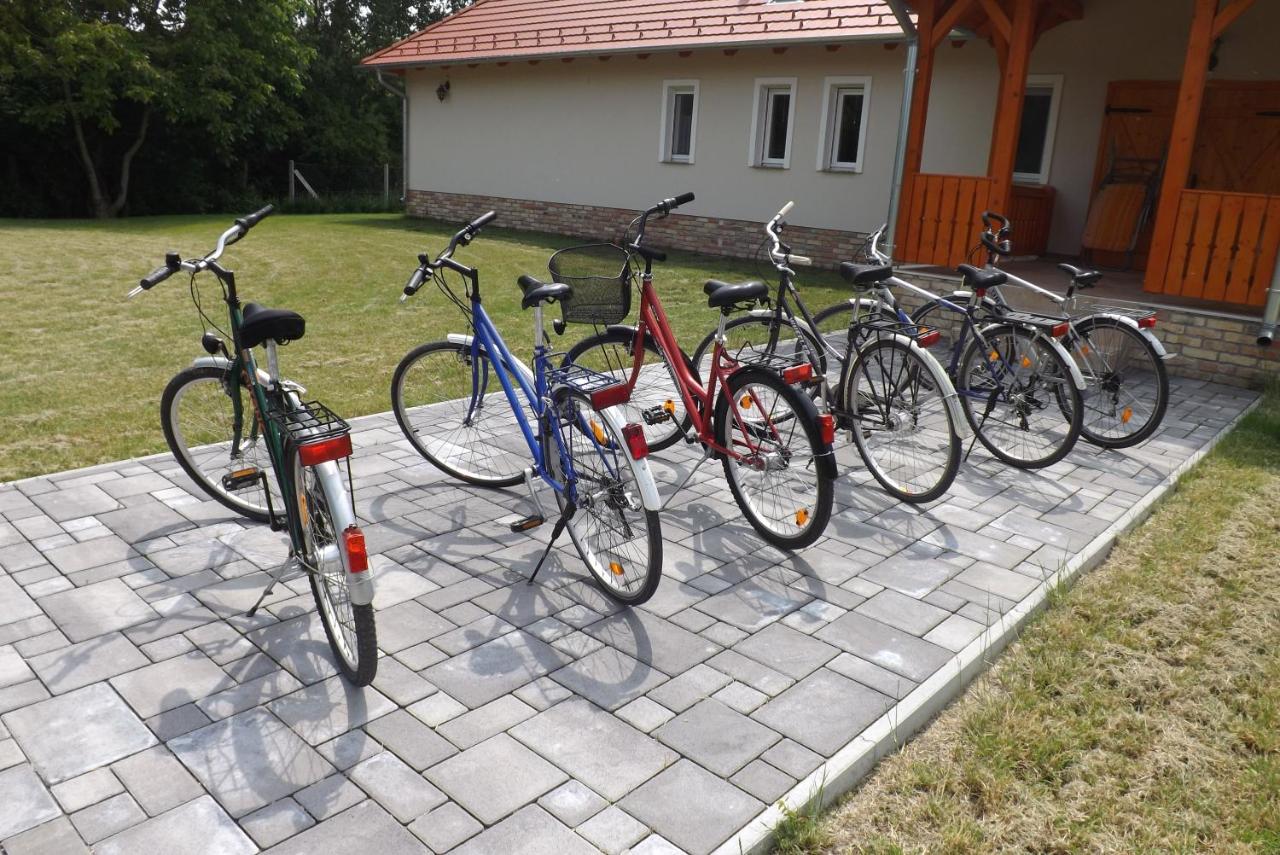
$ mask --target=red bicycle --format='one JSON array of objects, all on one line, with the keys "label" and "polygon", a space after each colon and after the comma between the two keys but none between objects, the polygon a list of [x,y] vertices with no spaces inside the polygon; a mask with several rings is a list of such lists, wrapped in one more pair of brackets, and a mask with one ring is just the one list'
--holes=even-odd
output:
[{"label": "red bicycle", "polygon": [[[565,322],[588,322],[607,328],[570,349],[564,361],[618,377],[628,422],[642,423],[653,450],[661,450],[681,438],[703,445],[703,462],[713,456],[721,459],[732,495],[752,526],[770,543],[789,550],[812,544],[824,532],[832,511],[836,468],[833,450],[834,424],[831,415],[818,413],[811,399],[793,386],[811,380],[811,366],[786,357],[751,354],[751,361],[740,361],[725,349],[726,320],[735,311],[750,310],[769,290],[763,282],[733,284],[710,280],[704,288],[710,307],[721,312],[706,385],[701,382],[699,369],[679,347],[653,283],[652,264],[666,260],[666,254],[643,245],[648,219],[661,218],[695,198],[688,193],[651,207],[632,222],[636,235],[623,246],[608,244],[569,248],[556,253],[549,265],[554,280],[572,286],[572,296],[561,303]],[[635,277],[632,266],[634,259],[643,260],[638,326],[617,325],[629,312]],[[697,470],[696,465],[663,503],[664,508]]]}]

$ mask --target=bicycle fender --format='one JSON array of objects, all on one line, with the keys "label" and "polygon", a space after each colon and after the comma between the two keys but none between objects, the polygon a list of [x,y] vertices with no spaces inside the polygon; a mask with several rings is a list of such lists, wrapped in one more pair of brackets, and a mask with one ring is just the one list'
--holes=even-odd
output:
[{"label": "bicycle fender", "polygon": [[937,388],[950,390],[943,396],[944,403],[948,410],[957,437],[964,440],[972,436],[972,429],[967,418],[964,417],[958,394],[953,383],[934,355],[920,346],[914,338],[900,333],[895,333],[894,337],[904,343],[921,357],[929,371]]},{"label": "bicycle fender", "polygon": [[1168,353],[1158,338],[1149,330],[1138,326],[1137,322],[1131,317],[1099,311],[1094,317],[1105,317],[1122,323],[1137,331],[1151,345],[1160,360],[1168,360],[1177,355]]},{"label": "bicycle fender", "polygon": [[[206,355],[193,360],[191,367],[209,367],[224,370],[231,370],[232,362],[225,357],[218,355]],[[291,380],[282,379],[281,384],[287,389],[306,394],[306,388]],[[257,372],[258,380],[262,385],[270,385],[270,377],[265,371],[259,368]]]},{"label": "bicycle fender", "polygon": [[[1077,363],[1059,341],[1040,332],[1037,337],[1048,342],[1050,347],[1062,357],[1069,370],[1073,384],[1083,394],[1087,389],[1087,385]],[[981,332],[985,335],[992,330],[1008,324],[995,323],[982,328]]]},{"label": "bicycle fender", "polygon": [[[662,510],[662,502],[659,495],[655,480],[646,457],[635,461],[636,465],[636,484],[640,492],[643,505],[646,510],[657,512]],[[621,411],[620,407],[611,407],[598,411],[613,427],[613,435],[622,436],[626,420]]]},{"label": "bicycle fender", "polygon": [[[321,482],[336,529],[341,532],[357,523],[347,491],[347,483],[344,473],[335,461],[329,461],[313,467],[316,474]],[[347,577],[350,601],[356,605],[368,605],[373,602],[374,588],[371,571],[358,573],[347,573]],[[343,559],[344,567],[346,567],[346,554],[340,549]]]},{"label": "bicycle fender", "polygon": [[[529,384],[530,388],[536,388],[534,381],[534,376],[532,370],[520,360],[515,359],[514,369],[524,377]],[[446,336],[447,341],[453,344],[470,347],[474,340],[474,337],[468,334],[463,334],[451,333]]]}]

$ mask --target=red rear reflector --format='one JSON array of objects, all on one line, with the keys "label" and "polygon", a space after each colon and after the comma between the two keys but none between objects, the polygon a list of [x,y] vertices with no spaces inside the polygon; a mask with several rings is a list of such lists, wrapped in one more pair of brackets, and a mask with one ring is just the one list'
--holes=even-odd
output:
[{"label": "red rear reflector", "polygon": [[591,393],[590,398],[593,408],[600,410],[625,403],[631,398],[631,389],[628,384],[622,383],[600,389]]},{"label": "red rear reflector", "polygon": [[351,456],[353,452],[351,438],[348,433],[332,438],[306,444],[299,446],[299,455],[303,466],[313,466]]},{"label": "red rear reflector", "polygon": [[783,371],[782,377],[785,383],[792,385],[809,381],[812,376],[812,366],[808,363],[804,363],[789,367]]},{"label": "red rear reflector", "polygon": [[642,425],[630,423],[623,426],[623,435],[633,458],[638,460],[647,457],[649,450]]},{"label": "red rear reflector", "polygon": [[1060,338],[1066,335],[1069,329],[1069,323],[1063,322],[1053,326],[1050,332],[1053,338]]},{"label": "red rear reflector", "polygon": [[367,571],[369,564],[365,538],[361,530],[353,525],[343,531],[343,544],[347,559],[347,565],[349,573],[361,573]]},{"label": "red rear reflector", "polygon": [[1150,329],[1155,328],[1157,321],[1157,315],[1152,315],[1147,317],[1139,318],[1137,322],[1138,327],[1144,329]]},{"label": "red rear reflector", "polygon": [[940,331],[936,329],[925,329],[919,332],[915,340],[920,347],[927,348],[931,347],[939,342],[941,337]]},{"label": "red rear reflector", "polygon": [[834,443],[835,437],[835,424],[833,416],[827,412],[818,416],[818,421],[823,443],[830,445]]}]

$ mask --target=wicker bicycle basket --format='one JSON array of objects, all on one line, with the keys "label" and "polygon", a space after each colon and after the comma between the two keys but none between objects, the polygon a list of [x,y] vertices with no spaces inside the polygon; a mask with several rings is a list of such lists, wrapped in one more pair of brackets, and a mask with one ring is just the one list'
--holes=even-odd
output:
[{"label": "wicker bicycle basket", "polygon": [[571,286],[573,295],[562,302],[563,319],[567,322],[599,325],[616,324],[624,320],[630,312],[633,274],[630,264],[630,257],[626,250],[614,244],[593,244],[567,248],[556,252],[549,261],[549,270],[553,281]]}]

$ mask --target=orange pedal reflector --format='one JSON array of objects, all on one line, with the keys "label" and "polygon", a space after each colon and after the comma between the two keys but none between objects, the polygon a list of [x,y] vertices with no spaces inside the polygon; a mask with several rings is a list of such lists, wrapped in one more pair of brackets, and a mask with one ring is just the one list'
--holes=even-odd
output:
[{"label": "orange pedal reflector", "polygon": [[254,467],[238,470],[230,473],[230,477],[236,480],[246,478],[255,477],[260,470]]},{"label": "orange pedal reflector", "polygon": [[1127,424],[1131,419],[1133,415],[1133,410],[1127,406],[1122,412],[1121,419],[1123,424]]},{"label": "orange pedal reflector", "polygon": [[672,400],[667,399],[662,406],[663,409],[670,414],[674,415],[676,410],[676,406]]},{"label": "orange pedal reflector", "polygon": [[1080,349],[1082,354],[1087,356],[1090,352],[1090,346],[1081,344]]},{"label": "orange pedal reflector", "polygon": [[597,442],[602,445],[607,445],[607,438],[605,432],[598,422],[594,420],[589,420],[590,427]]},{"label": "orange pedal reflector", "polygon": [[996,350],[992,350],[989,355],[989,361],[994,362],[999,360],[999,355]]},{"label": "orange pedal reflector", "polygon": [[611,571],[614,575],[620,576],[624,574],[624,569],[620,563],[613,561],[615,562],[610,562],[609,567]]},{"label": "orange pedal reflector", "polygon": [[806,509],[802,508],[797,510],[795,516],[796,523],[798,526],[802,526],[806,525],[809,519],[809,513]]},{"label": "orange pedal reflector", "polygon": [[1027,368],[1031,367],[1032,363],[1028,356],[1023,355],[1021,362],[1022,367]]},{"label": "orange pedal reflector", "polygon": [[744,395],[741,399],[740,404],[742,408],[746,409],[750,409],[752,405],[751,397],[748,395]]}]

